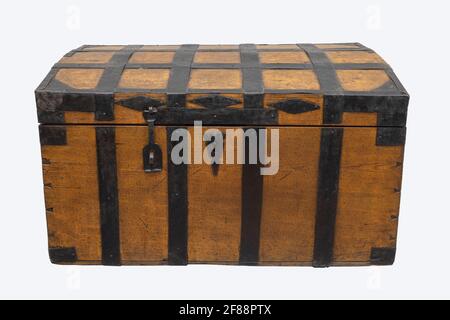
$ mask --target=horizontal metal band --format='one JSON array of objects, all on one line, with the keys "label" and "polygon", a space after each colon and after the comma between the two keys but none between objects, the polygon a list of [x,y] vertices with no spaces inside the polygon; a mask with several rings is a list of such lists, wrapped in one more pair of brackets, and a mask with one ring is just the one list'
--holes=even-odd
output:
[{"label": "horizontal metal band", "polygon": [[[376,63],[345,63],[341,64],[333,64],[333,67],[337,70],[388,70],[392,68],[388,64]],[[314,69],[312,64],[279,63],[265,64],[262,63],[259,68],[263,69],[282,69],[309,70]],[[86,63],[82,64],[81,63],[77,64],[73,63],[69,64],[59,63],[54,65],[54,69],[104,69],[115,66],[114,64],[90,64]],[[193,69],[242,69],[242,64],[215,63],[203,64],[195,63],[190,67]],[[124,69],[171,69],[174,64],[166,63],[160,64],[156,63],[127,63]]]},{"label": "horizontal metal band", "polygon": [[156,124],[161,125],[192,125],[196,121],[203,121],[204,125],[257,125],[276,125],[278,122],[278,114],[277,110],[268,108],[252,109],[233,109],[229,108],[225,109],[197,109],[175,108],[159,108],[156,117]]},{"label": "horizontal metal band", "polygon": [[388,70],[392,68],[387,64],[377,63],[366,63],[362,64],[354,63],[344,63],[342,64],[333,64],[334,69],[337,70],[384,70]]},{"label": "horizontal metal band", "polygon": [[324,124],[341,124],[343,119],[343,113],[348,112],[367,113],[371,112],[378,113],[378,126],[383,127],[402,127],[406,126],[407,112],[409,100],[409,96],[373,96],[358,96],[337,95],[333,96],[326,96],[324,100]]}]

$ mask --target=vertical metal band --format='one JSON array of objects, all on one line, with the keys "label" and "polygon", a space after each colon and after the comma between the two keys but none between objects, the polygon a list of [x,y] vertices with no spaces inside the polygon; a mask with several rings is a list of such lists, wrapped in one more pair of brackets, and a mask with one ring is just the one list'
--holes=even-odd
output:
[{"label": "vertical metal band", "polygon": [[[246,138],[245,142],[245,163],[242,169],[242,210],[241,233],[240,256],[240,264],[245,265],[255,265],[259,264],[260,236],[263,194],[263,177],[260,170],[261,166],[258,164],[249,164],[250,145]],[[252,44],[241,44],[240,49],[241,63],[243,80],[244,104],[244,109],[256,109],[264,107],[264,87],[260,60],[256,45]],[[258,146],[259,144],[259,135],[258,137]]]},{"label": "vertical metal band", "polygon": [[331,92],[335,93],[338,92],[342,92],[342,88],[340,83],[337,77],[336,71],[333,65],[326,54],[323,50],[318,48],[312,44],[298,44],[299,47],[304,50],[309,57],[314,67],[315,72],[318,78],[321,88],[324,93]]},{"label": "vertical metal band", "polygon": [[243,80],[244,102],[244,108],[263,108],[264,92],[264,87],[260,61],[258,51],[256,45],[252,44],[240,44],[240,50],[242,73]]},{"label": "vertical metal band", "polygon": [[102,246],[102,261],[104,265],[115,266],[121,265],[120,238],[119,200],[118,193],[118,187],[117,168],[116,155],[115,128],[111,127],[97,127],[96,132],[99,190],[100,204],[101,236]]},{"label": "vertical metal band", "polygon": [[168,97],[168,107],[180,107],[184,108],[186,105],[186,96],[191,70],[191,66],[193,62],[195,54],[199,46],[200,45],[182,45],[177,51],[174,58],[173,65],[168,83],[167,91]]},{"label": "vertical metal band", "polygon": [[131,45],[133,46],[127,46],[114,54],[108,65],[105,69],[97,87],[98,94],[95,98],[95,104],[96,108],[95,113],[96,120],[101,121],[110,121],[114,120],[114,93],[120,81],[120,79],[127,63],[134,52],[143,46]]},{"label": "vertical metal band", "polygon": [[[261,219],[262,215],[263,191],[263,177],[261,174],[261,164],[249,164],[250,144],[248,141],[244,141],[245,145],[245,164],[243,165],[242,178],[242,212],[241,233],[240,256],[240,264],[245,265],[257,265],[259,262],[260,240]],[[258,136],[258,146],[259,144],[259,134]],[[251,131],[256,129],[247,129]]]},{"label": "vertical metal band", "polygon": [[315,233],[315,240],[313,264],[314,267],[326,267],[330,266],[333,260],[333,255],[336,219],[338,199],[340,168],[344,128],[324,128],[322,131],[320,151],[319,176],[319,180],[317,200],[317,207]]},{"label": "vertical metal band", "polygon": [[178,142],[171,141],[172,133],[179,128],[171,127],[167,127],[167,144],[168,148],[167,152],[168,160],[168,193],[169,197],[168,201],[169,211],[169,231],[168,254],[168,261],[169,265],[187,265],[188,261],[188,183],[187,181],[188,169],[186,164],[176,165],[171,161],[171,156],[173,148]]}]

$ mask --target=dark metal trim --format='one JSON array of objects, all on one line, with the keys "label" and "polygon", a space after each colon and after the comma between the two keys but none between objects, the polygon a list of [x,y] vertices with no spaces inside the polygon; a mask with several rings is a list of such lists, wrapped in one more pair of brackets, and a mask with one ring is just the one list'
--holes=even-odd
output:
[{"label": "dark metal trim", "polygon": [[205,108],[214,110],[226,108],[236,105],[240,104],[243,102],[242,101],[224,96],[220,95],[207,95],[209,96],[205,96],[194,99],[190,101],[192,103],[201,106]]},{"label": "dark metal trim", "polygon": [[406,127],[379,127],[377,130],[377,137],[376,146],[404,146],[406,142],[406,134],[407,130]]},{"label": "dark metal trim", "polygon": [[379,95],[363,96],[333,95],[329,95],[324,98],[324,124],[342,124],[342,117],[344,112],[374,112],[378,113],[378,126],[383,127],[404,127],[406,124],[408,104],[409,104],[409,96],[383,96]]},{"label": "dark metal trim", "polygon": [[171,160],[172,149],[179,142],[171,142],[172,133],[179,128],[173,127],[168,127],[167,130],[168,183],[168,187],[169,223],[168,261],[169,265],[188,265],[188,176],[188,169],[186,164],[176,165]]},{"label": "dark metal trim", "polygon": [[98,121],[110,121],[114,120],[114,93],[118,85],[124,69],[126,65],[138,46],[127,46],[123,49],[115,53],[112,58],[109,66],[105,69],[96,89],[99,93],[95,98],[96,104],[95,119]]},{"label": "dark metal trim", "polygon": [[173,66],[171,70],[170,76],[167,89],[168,103],[168,107],[175,107],[186,108],[186,97],[187,91],[191,70],[191,65],[193,62],[195,54],[199,46],[197,45],[182,45],[176,52],[173,62]]},{"label": "dark metal trim", "polygon": [[67,131],[65,127],[59,126],[52,126],[40,125],[39,128],[40,140],[41,146],[62,146],[67,145]]},{"label": "dark metal trim", "polygon": [[326,54],[323,50],[319,49],[313,44],[299,44],[298,46],[304,50],[309,57],[313,65],[321,87],[321,90],[325,92],[341,92],[342,88],[337,76],[334,66]]},{"label": "dark metal trim", "polygon": [[396,253],[396,248],[373,248],[371,252],[371,261],[370,261],[372,265],[381,266],[389,266],[394,264],[395,263]]},{"label": "dark metal trim", "polygon": [[[264,178],[261,174],[261,164],[249,164],[250,145],[247,141],[249,139],[245,139],[245,163],[242,170],[242,215],[241,232],[240,255],[240,264],[253,266],[259,264],[260,239],[263,196],[263,186]],[[260,138],[258,134],[258,146]]]},{"label": "dark metal trim", "polygon": [[387,71],[391,69],[391,68],[388,64],[376,63],[366,63],[362,64],[354,63],[342,63],[340,64],[333,64],[334,69],[339,70],[383,70]]},{"label": "dark metal trim", "polygon": [[320,151],[319,174],[319,180],[317,202],[317,206],[313,266],[319,268],[328,267],[332,264],[333,258],[336,219],[338,199],[340,167],[344,128],[323,128],[322,131]]},{"label": "dark metal trim", "polygon": [[[240,50],[242,70],[243,85],[244,97],[249,95],[253,96],[264,95],[264,86],[260,60],[258,51],[256,45],[252,44],[240,44]],[[253,102],[251,106],[246,105],[245,102],[250,101],[247,99],[244,103],[244,108],[263,108],[263,104],[256,105],[254,99],[250,100]],[[261,98],[256,101],[260,102]]]},{"label": "dark metal trim", "polygon": [[320,110],[320,106],[301,100],[297,99],[291,99],[289,100],[283,101],[269,105],[269,106],[281,111],[291,114],[298,114]]},{"label": "dark metal trim", "polygon": [[138,111],[145,112],[143,111],[147,108],[152,107],[158,108],[164,105],[161,101],[149,97],[143,96],[137,96],[135,97],[118,101],[117,103],[122,106],[128,108]]},{"label": "dark metal trim", "polygon": [[278,114],[277,110],[269,108],[253,109],[234,109],[230,108],[226,109],[196,109],[174,108],[167,108],[163,107],[158,109],[158,112],[156,116],[156,125],[177,125],[181,126],[188,125],[193,125],[194,121],[203,121],[203,125],[243,125],[274,125],[278,124]]},{"label": "dark metal trim", "polygon": [[102,254],[102,264],[109,266],[117,266],[121,265],[120,234],[119,200],[118,189],[117,167],[116,156],[116,148],[115,127],[96,127],[97,158],[98,164],[98,177],[100,201],[101,236]]},{"label": "dark metal trim", "polygon": [[49,248],[49,255],[50,259],[53,264],[67,264],[76,263],[78,260],[76,248]]}]

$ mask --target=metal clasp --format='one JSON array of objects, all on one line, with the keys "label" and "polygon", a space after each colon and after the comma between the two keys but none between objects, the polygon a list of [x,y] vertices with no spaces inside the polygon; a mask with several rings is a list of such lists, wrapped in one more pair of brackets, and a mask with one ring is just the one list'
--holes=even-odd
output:
[{"label": "metal clasp", "polygon": [[155,107],[150,107],[144,110],[144,117],[147,121],[148,125],[148,134],[149,144],[144,148],[143,153],[144,167],[144,171],[148,173],[158,172],[162,172],[162,151],[160,146],[155,143],[155,129],[156,115],[159,110]]}]

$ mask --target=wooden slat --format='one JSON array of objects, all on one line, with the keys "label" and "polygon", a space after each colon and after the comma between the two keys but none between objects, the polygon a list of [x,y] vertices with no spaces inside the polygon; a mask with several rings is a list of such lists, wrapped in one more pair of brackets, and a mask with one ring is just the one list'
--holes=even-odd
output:
[{"label": "wooden slat", "polygon": [[69,127],[67,131],[67,146],[43,146],[42,153],[44,168],[44,175],[45,193],[49,238],[49,247],[54,248],[76,248],[78,259],[82,261],[93,261],[101,264],[100,214],[97,170],[95,129],[91,127]]}]

